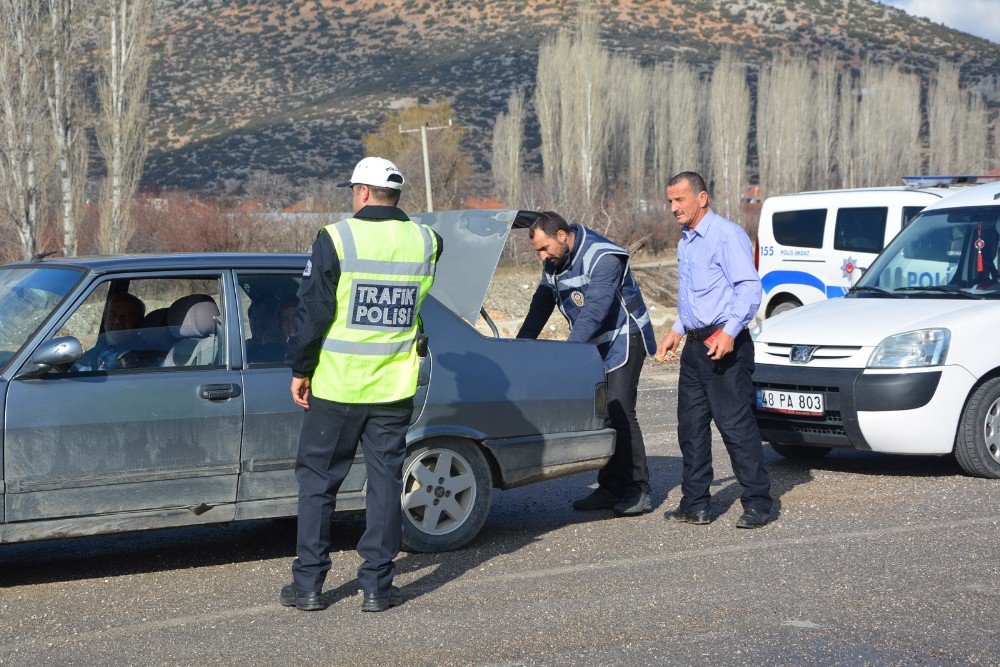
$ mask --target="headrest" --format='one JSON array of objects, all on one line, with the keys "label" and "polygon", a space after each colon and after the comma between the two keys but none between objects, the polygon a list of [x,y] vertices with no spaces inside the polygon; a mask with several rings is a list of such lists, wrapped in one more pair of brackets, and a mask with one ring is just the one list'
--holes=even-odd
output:
[{"label": "headrest", "polygon": [[167,326],[169,308],[160,308],[147,313],[143,321],[143,328],[161,328]]},{"label": "headrest", "polygon": [[214,301],[210,296],[203,294],[195,294],[179,298],[170,306],[167,317],[167,322],[171,332],[176,338],[202,338],[214,333],[220,312]]}]

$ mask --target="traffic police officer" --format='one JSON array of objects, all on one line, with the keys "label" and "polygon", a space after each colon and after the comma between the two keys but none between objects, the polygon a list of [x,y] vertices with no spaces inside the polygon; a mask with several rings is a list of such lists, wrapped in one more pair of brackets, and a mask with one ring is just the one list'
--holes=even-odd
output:
[{"label": "traffic police officer", "polygon": [[327,226],[315,239],[298,294],[299,302],[289,342],[293,374],[291,390],[294,401],[305,410],[295,467],[299,488],[297,556],[292,565],[293,582],[281,590],[280,603],[303,610],[317,610],[325,607],[320,594],[330,565],[331,518],[335,509],[336,495],[351,466],[360,441],[367,471],[366,504],[367,527],[357,547],[364,560],[357,573],[364,596],[361,610],[379,612],[403,602],[400,590],[392,585],[395,558],[401,547],[401,494],[406,432],[411,420],[418,373],[417,333],[420,307],[433,282],[442,241],[429,227],[413,222],[397,206],[404,180],[396,165],[380,157],[366,157],[357,164],[350,181],[339,185],[352,188],[354,217]]},{"label": "traffic police officer", "polygon": [[655,336],[642,295],[629,269],[629,257],[626,251],[592,230],[577,224],[570,225],[557,213],[544,211],[529,230],[531,242],[543,262],[543,273],[517,338],[536,338],[557,305],[570,324],[569,340],[594,343],[602,357],[607,374],[609,418],[616,433],[615,453],[598,475],[599,489],[573,503],[574,508],[582,510],[614,509],[619,515],[637,515],[651,511],[648,468],[642,434],[636,418],[637,386],[644,359],[656,349]]}]

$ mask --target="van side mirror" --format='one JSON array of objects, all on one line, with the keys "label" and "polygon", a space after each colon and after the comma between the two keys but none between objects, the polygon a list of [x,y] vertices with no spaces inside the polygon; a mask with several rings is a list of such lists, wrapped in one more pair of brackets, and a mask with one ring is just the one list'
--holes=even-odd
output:
[{"label": "van side mirror", "polygon": [[82,344],[78,339],[72,336],[63,336],[46,341],[38,347],[16,377],[17,379],[36,377],[41,375],[53,368],[68,367],[80,359],[83,354]]}]

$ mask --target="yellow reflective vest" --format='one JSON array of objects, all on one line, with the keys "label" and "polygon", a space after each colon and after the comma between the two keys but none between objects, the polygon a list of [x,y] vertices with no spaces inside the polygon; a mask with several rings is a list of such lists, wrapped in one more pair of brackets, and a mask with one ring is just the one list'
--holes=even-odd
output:
[{"label": "yellow reflective vest", "polygon": [[433,284],[436,266],[437,239],[428,227],[408,220],[362,220],[350,218],[325,227],[330,236],[340,264],[340,278],[337,286],[335,318],[326,335],[311,385],[312,394],[322,399],[345,403],[387,403],[411,397],[416,393],[418,366],[416,342],[420,306]]}]

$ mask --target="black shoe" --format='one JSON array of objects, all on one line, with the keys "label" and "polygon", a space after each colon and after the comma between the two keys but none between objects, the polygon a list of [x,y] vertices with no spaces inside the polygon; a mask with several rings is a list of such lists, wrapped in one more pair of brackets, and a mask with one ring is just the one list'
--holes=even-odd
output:
[{"label": "black shoe", "polygon": [[362,612],[380,612],[399,605],[406,601],[405,595],[398,587],[392,586],[388,595],[378,596],[374,593],[365,593],[363,599],[362,607],[361,608]]},{"label": "black shoe", "polygon": [[669,510],[664,513],[664,518],[671,521],[682,522],[698,525],[706,525],[712,522],[711,513],[710,509],[692,510],[679,509]]},{"label": "black shoe", "polygon": [[617,505],[623,501],[623,497],[619,494],[614,493],[602,487],[599,487],[588,495],[573,502],[572,507],[578,510],[591,510],[614,509]]},{"label": "black shoe", "polygon": [[769,523],[770,519],[769,514],[757,509],[750,508],[744,510],[743,514],[739,517],[736,523],[736,528],[752,529],[761,527]]},{"label": "black shoe", "polygon": [[321,593],[301,590],[295,587],[294,583],[282,587],[280,594],[280,603],[285,606],[293,606],[302,611],[314,611],[324,609],[326,606],[322,600]]},{"label": "black shoe", "polygon": [[652,506],[649,493],[639,488],[633,488],[625,494],[621,501],[614,506],[615,513],[622,516],[635,516],[647,513],[652,510]]}]

